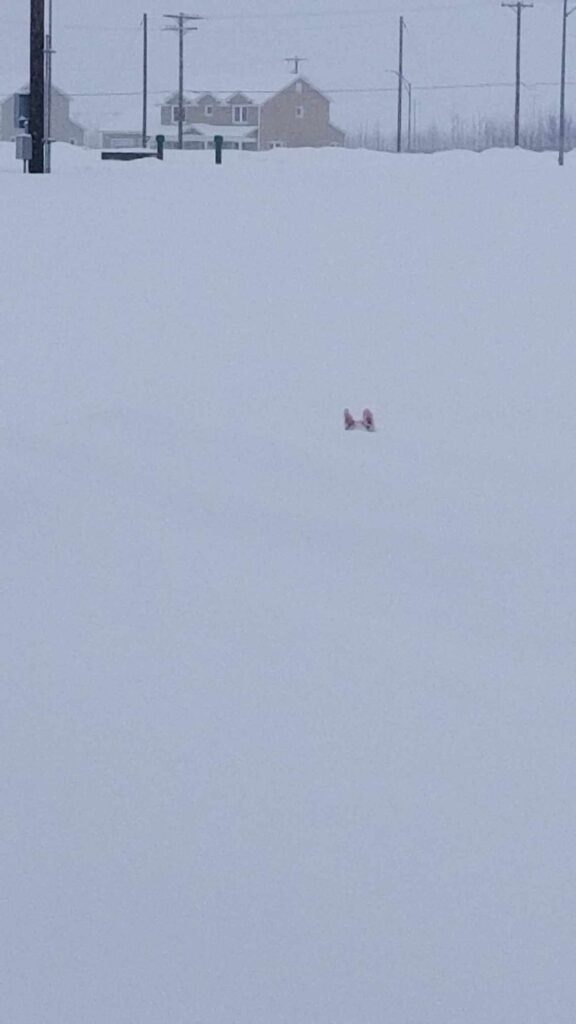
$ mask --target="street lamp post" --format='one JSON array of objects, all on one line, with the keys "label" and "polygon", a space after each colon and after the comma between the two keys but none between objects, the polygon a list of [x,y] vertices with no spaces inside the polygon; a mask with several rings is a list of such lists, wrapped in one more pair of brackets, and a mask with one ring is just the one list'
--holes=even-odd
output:
[{"label": "street lamp post", "polygon": [[398,99],[397,122],[397,152],[400,153],[402,148],[402,98],[403,76],[403,39],[405,23],[403,17],[400,17],[399,26],[399,62],[397,76],[398,74]]},{"label": "street lamp post", "polygon": [[563,17],[562,40],[561,65],[561,79],[560,102],[559,127],[559,145],[558,162],[560,166],[564,166],[565,144],[565,102],[566,80],[566,59],[567,37],[567,22],[568,18],[576,8],[567,9],[568,0],[563,0]]}]

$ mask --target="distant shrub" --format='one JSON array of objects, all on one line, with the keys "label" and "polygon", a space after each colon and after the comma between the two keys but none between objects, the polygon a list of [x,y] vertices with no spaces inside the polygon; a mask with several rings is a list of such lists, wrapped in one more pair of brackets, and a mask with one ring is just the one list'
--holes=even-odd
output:
[{"label": "distant shrub", "polygon": [[[512,121],[491,117],[465,119],[457,115],[453,115],[450,125],[433,124],[414,132],[409,146],[406,131],[403,142],[403,148],[416,152],[433,152],[456,149],[478,151],[494,148],[511,148],[515,144]],[[537,151],[554,150],[558,145],[558,129],[559,119],[557,114],[549,113],[539,117],[534,121],[524,121],[521,132],[521,148]],[[366,126],[348,133],[346,143],[347,147],[392,152],[396,151],[396,133],[383,130],[379,123],[371,127]],[[576,125],[571,117],[566,117],[566,151],[576,147]]]}]

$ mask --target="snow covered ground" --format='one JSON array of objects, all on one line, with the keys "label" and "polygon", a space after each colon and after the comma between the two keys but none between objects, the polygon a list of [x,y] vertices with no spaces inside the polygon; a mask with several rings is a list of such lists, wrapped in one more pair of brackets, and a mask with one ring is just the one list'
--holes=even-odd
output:
[{"label": "snow covered ground", "polygon": [[[227,154],[219,170],[205,153],[132,164],[100,164],[95,154],[57,149],[52,177],[20,176],[10,147],[1,147],[0,176],[3,367],[1,376],[2,804],[3,1021],[27,1024],[573,1024],[575,1003],[575,643],[575,197],[572,160],[561,173],[552,157],[510,152],[406,158],[346,151]],[[344,433],[340,419],[344,406],[374,409],[378,433]]]}]

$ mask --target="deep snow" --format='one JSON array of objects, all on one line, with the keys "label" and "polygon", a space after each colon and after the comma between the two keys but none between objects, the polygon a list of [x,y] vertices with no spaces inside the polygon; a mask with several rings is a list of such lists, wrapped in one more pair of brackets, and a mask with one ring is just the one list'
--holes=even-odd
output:
[{"label": "deep snow", "polygon": [[[227,155],[222,169],[200,153],[129,165],[99,164],[94,154],[57,150],[50,179],[19,176],[9,147],[1,147],[0,168],[2,319],[2,779],[3,1020],[23,1024],[574,1024],[575,946],[574,447],[575,212],[572,162],[561,173],[552,157],[510,152],[406,158],[344,151]],[[344,433],[341,418],[344,406],[374,409],[378,433]]]}]

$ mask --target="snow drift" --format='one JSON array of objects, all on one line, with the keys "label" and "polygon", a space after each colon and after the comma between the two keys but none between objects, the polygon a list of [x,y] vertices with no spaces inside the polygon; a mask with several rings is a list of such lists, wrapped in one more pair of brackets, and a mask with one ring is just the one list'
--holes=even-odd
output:
[{"label": "snow drift", "polygon": [[[2,680],[4,1018],[14,1024],[431,1024],[573,1024],[574,980],[574,471],[574,200],[570,165],[560,174],[552,158],[516,153],[404,158],[340,151],[229,155],[220,169],[203,155],[101,167],[90,154],[57,152],[51,178],[12,175],[12,154],[2,158],[3,285],[2,462]],[[378,433],[343,431],[343,407],[374,410]]]}]

